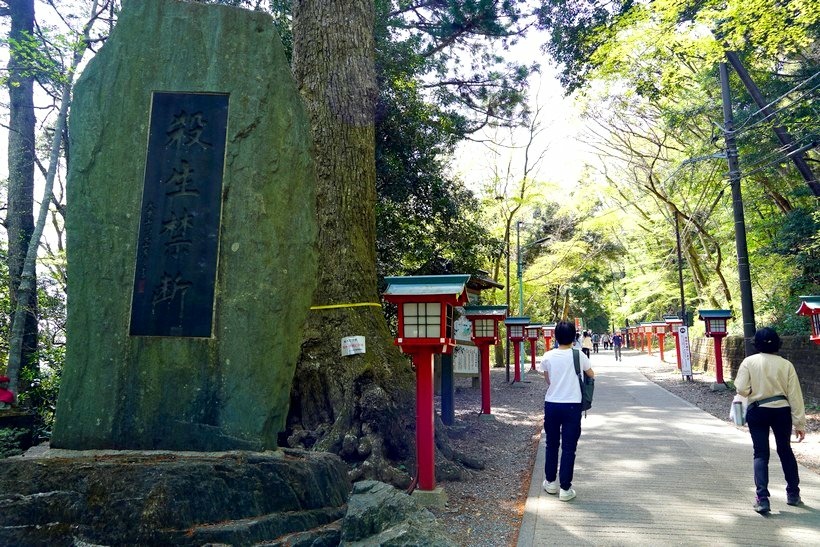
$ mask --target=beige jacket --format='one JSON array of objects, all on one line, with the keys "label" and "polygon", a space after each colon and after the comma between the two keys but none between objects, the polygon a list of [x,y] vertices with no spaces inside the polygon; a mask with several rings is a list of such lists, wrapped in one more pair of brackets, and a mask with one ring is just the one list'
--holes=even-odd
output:
[{"label": "beige jacket", "polygon": [[778,395],[785,395],[789,400],[778,400],[760,405],[769,408],[791,407],[792,424],[795,429],[805,431],[806,422],[803,396],[796,372],[791,362],[775,354],[759,353],[743,359],[734,382],[737,393],[748,398],[749,403]]}]

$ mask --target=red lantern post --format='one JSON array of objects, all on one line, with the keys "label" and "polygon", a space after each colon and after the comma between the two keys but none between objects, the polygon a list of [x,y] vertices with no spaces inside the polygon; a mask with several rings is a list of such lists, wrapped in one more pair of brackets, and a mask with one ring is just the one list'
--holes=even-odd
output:
[{"label": "red lantern post", "polygon": [[526,338],[530,341],[531,355],[531,367],[530,372],[536,372],[537,344],[540,334],[541,328],[541,324],[529,324],[525,329]]},{"label": "red lantern post", "polygon": [[812,333],[810,336],[810,340],[817,344],[820,344],[820,296],[800,296],[801,304],[796,313],[800,315],[809,316],[811,319],[811,327]]},{"label": "red lantern post", "polygon": [[518,316],[514,317],[509,317],[504,321],[507,328],[507,336],[509,343],[513,344],[514,352],[515,365],[514,374],[514,383],[521,382],[521,343],[525,337],[524,328],[529,324],[530,318],[523,316]]},{"label": "red lantern post", "polygon": [[675,340],[676,355],[677,363],[677,367],[680,371],[682,366],[679,336],[678,331],[676,327],[683,324],[683,320],[675,316],[664,316],[664,320],[671,330]]},{"label": "red lantern post", "polygon": [[386,277],[387,288],[384,294],[384,300],[398,305],[398,335],[395,342],[403,352],[411,355],[416,371],[416,440],[418,487],[423,491],[435,490],[435,461],[433,379],[433,358],[435,353],[450,353],[456,344],[453,326],[453,307],[467,302],[466,285],[470,275],[447,275],[443,276],[422,276]]},{"label": "red lantern post", "polygon": [[664,354],[664,347],[667,324],[664,320],[659,322],[652,322],[652,328],[659,341],[659,345],[660,361],[665,363]]},{"label": "red lantern post", "polygon": [[705,321],[705,335],[714,339],[716,383],[716,385],[725,387],[723,377],[722,340],[728,333],[727,326],[727,322],[731,317],[731,310],[699,310],[699,319]]},{"label": "red lantern post", "polygon": [[506,318],[507,312],[506,306],[465,306],[465,315],[472,323],[472,339],[480,351],[480,369],[482,404],[481,417],[491,417],[490,385],[490,347],[498,342],[498,325],[500,321]]},{"label": "red lantern post", "polygon": [[650,322],[644,325],[644,331],[647,343],[647,347],[648,355],[652,356],[653,352],[653,328]]},{"label": "red lantern post", "polygon": [[545,341],[545,352],[553,348],[551,344],[556,324],[552,324],[547,324],[542,326],[543,333]]}]

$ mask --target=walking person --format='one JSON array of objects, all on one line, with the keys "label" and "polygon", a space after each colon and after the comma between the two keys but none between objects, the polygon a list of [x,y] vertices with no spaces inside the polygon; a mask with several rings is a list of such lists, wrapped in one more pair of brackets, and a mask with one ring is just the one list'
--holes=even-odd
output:
[{"label": "walking person", "polygon": [[608,333],[604,333],[601,338],[601,341],[603,345],[603,349],[605,350],[609,349],[610,344],[611,342],[610,337]]},{"label": "walking person", "polygon": [[755,333],[754,344],[759,353],[746,358],[741,362],[735,381],[737,393],[748,398],[748,407],[746,419],[753,445],[753,467],[756,490],[755,511],[762,514],[770,512],[768,463],[770,455],[769,436],[770,429],[774,434],[777,451],[785,477],[787,505],[797,505],[801,504],[799,484],[798,466],[790,444],[791,431],[793,427],[797,442],[802,442],[805,437],[806,420],[803,396],[793,364],[776,354],[781,346],[781,340],[774,329],[762,328]]},{"label": "walking person", "polygon": [[612,344],[614,351],[616,361],[621,361],[622,359],[621,351],[623,340],[622,336],[618,332],[613,333],[612,340]]},{"label": "walking person", "polygon": [[582,352],[589,358],[591,354],[591,351],[593,347],[592,338],[588,331],[584,331],[581,342],[582,348]]},{"label": "walking person", "polygon": [[593,352],[595,354],[599,353],[599,346],[600,338],[599,334],[595,333],[593,333],[591,337],[592,338]]},{"label": "walking person", "polygon": [[[590,378],[595,378],[590,361],[584,354],[573,348],[576,333],[574,324],[569,322],[561,322],[556,325],[554,336],[560,346],[546,353],[539,365],[538,370],[543,372],[547,387],[544,405],[544,429],[546,436],[545,478],[542,486],[548,494],[558,494],[561,501],[568,501],[576,497],[576,493],[572,486],[572,481],[577,445],[581,432],[582,398],[579,379],[575,372],[574,361],[577,355],[580,370]],[[561,453],[559,466],[559,448]]]}]

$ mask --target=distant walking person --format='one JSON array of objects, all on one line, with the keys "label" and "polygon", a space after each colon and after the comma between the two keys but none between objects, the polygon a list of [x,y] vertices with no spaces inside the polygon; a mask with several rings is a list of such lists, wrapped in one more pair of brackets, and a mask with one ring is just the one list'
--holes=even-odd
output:
[{"label": "distant walking person", "polygon": [[612,343],[616,360],[617,361],[622,361],[622,356],[621,351],[623,340],[622,336],[618,333],[614,333],[612,337]]},{"label": "distant walking person", "polygon": [[[574,324],[569,322],[561,322],[556,325],[554,334],[559,346],[546,353],[539,365],[538,370],[543,372],[547,385],[544,406],[544,430],[546,434],[546,449],[544,489],[548,494],[559,494],[560,501],[569,501],[577,496],[572,483],[577,444],[581,433],[581,392],[578,377],[575,372],[574,361],[576,354],[579,361],[579,367],[588,377],[595,378],[589,359],[583,354],[572,347],[576,332]],[[559,447],[561,451],[559,470]]]},{"label": "distant walking person", "polygon": [[597,354],[598,352],[599,354],[599,346],[600,338],[599,334],[595,333],[593,333],[591,337],[592,338],[593,352]]},{"label": "distant walking person", "polygon": [[802,393],[796,373],[792,363],[776,354],[781,346],[781,340],[773,328],[762,328],[755,333],[754,346],[760,352],[744,359],[740,365],[735,381],[737,393],[748,398],[749,403],[746,418],[753,444],[753,465],[756,490],[755,511],[762,514],[770,511],[768,483],[769,479],[768,468],[770,452],[769,443],[769,430],[774,433],[777,451],[786,480],[787,505],[797,505],[801,504],[797,463],[790,444],[790,437],[793,426],[797,442],[801,442],[805,437],[806,418]]},{"label": "distant walking person", "polygon": [[588,357],[590,357],[591,351],[593,347],[592,339],[588,331],[584,331],[581,343],[582,345],[582,352]]}]

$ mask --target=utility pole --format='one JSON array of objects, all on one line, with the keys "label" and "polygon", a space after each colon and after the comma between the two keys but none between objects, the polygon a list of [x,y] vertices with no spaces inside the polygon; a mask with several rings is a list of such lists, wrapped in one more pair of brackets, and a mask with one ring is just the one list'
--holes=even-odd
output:
[{"label": "utility pole", "polygon": [[679,225],[679,217],[680,215],[678,211],[674,211],[675,219],[675,225],[677,248],[678,267],[679,285],[680,291],[681,313],[680,317],[683,321],[685,326],[689,327],[686,315],[684,286],[683,282],[682,267],[682,260],[681,239]]},{"label": "utility pole", "polygon": [[[511,234],[509,233],[509,229],[507,229],[506,246],[506,305],[509,314],[511,300],[510,299],[510,240]],[[504,344],[506,353],[505,360],[506,382],[510,384],[510,355],[509,338],[508,336]]]},{"label": "utility pole", "polygon": [[[800,174],[813,193],[815,197],[820,197],[820,184],[814,175],[810,167],[803,157],[803,151],[797,150],[793,138],[781,125],[773,124],[773,130],[782,146],[788,147],[789,156]],[[734,69],[742,82],[762,113],[766,118],[774,116],[772,110],[766,103],[760,91],[743,65],[737,53],[733,51],[726,51],[727,59]]]},{"label": "utility pole", "polygon": [[518,316],[524,316],[523,307],[523,302],[524,298],[523,293],[523,267],[521,254],[520,235],[520,230],[522,222],[518,221],[516,225],[517,227],[517,276],[519,292],[519,299]]},{"label": "utility pole", "polygon": [[752,295],[744,215],[740,184],[741,180],[736,143],[734,135],[732,110],[728,70],[726,63],[720,63],[719,68],[724,120],[724,135],[732,194],[739,279],[745,348],[746,357],[753,354],[752,340],[756,331]]}]

